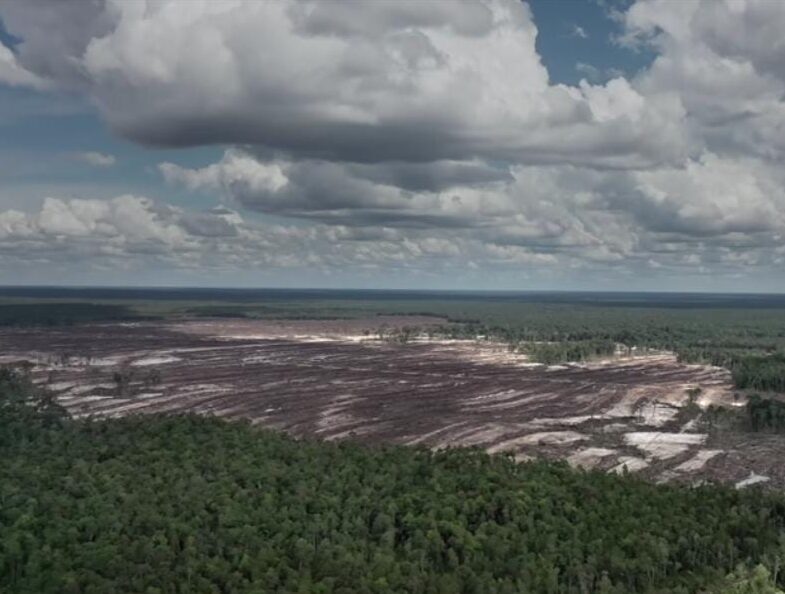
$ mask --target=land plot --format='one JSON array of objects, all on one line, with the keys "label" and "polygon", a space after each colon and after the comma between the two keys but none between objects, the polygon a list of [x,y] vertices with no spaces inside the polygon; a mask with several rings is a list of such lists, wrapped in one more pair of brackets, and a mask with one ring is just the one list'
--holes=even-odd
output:
[{"label": "land plot", "polygon": [[[535,456],[562,458],[580,466],[619,471],[637,471],[656,479],[681,480],[721,479],[738,483],[756,469],[750,457],[720,446],[698,429],[701,406],[735,403],[728,372],[716,367],[679,364],[671,354],[608,360],[594,364],[547,366],[534,364],[500,344],[481,340],[427,340],[423,335],[404,344],[386,338],[406,327],[424,330],[443,324],[445,320],[424,316],[381,316],[362,320],[297,320],[291,321],[213,320],[94,324],[52,329],[7,329],[0,331],[0,362],[30,361],[34,380],[55,392],[60,402],[75,416],[114,416],[132,414],[193,412],[242,419],[300,437],[420,445],[431,447],[479,446],[493,452],[507,452],[519,459]],[[767,448],[783,448],[781,439]]]}]

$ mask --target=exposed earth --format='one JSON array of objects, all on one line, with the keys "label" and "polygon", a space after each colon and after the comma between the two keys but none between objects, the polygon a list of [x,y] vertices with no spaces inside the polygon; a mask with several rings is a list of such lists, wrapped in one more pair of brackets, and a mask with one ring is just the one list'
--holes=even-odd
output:
[{"label": "exposed earth", "polygon": [[664,353],[615,358],[588,364],[545,366],[529,362],[524,355],[510,353],[505,345],[482,340],[454,341],[421,338],[404,343],[390,339],[393,329],[407,327],[423,329],[445,324],[443,319],[420,316],[381,316],[362,320],[280,321],[206,320],[165,323],[115,323],[56,328],[0,330],[0,363],[31,362],[33,380],[56,393],[60,402],[75,416],[115,416],[135,413],[192,412],[238,418],[298,436],[443,447],[476,445],[490,452],[507,452],[519,459],[540,456],[567,459],[572,465],[618,472],[636,472],[653,480],[684,481],[721,480],[742,487],[757,483],[785,487],[785,471],[778,468],[785,452],[784,437],[709,431],[701,420],[708,405],[738,406],[744,403],[733,391],[728,372],[721,368],[678,363],[672,354]]}]

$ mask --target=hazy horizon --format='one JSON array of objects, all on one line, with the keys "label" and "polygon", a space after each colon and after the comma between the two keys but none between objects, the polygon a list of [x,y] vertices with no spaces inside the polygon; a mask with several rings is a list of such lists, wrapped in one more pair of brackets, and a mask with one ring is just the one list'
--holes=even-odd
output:
[{"label": "hazy horizon", "polygon": [[785,298],[785,292],[725,291],[647,290],[557,289],[495,289],[407,288],[379,287],[280,286],[182,285],[134,285],[130,284],[58,285],[41,283],[20,285],[10,284],[0,284],[0,297],[7,291],[23,293],[27,290],[38,290],[45,289],[69,291],[89,291],[93,290],[124,291],[165,291],[180,292],[195,291],[218,292],[224,291],[233,292],[283,293],[287,292],[318,293],[397,293],[447,295],[457,294],[499,296],[555,295],[658,296],[716,296],[781,297]]}]

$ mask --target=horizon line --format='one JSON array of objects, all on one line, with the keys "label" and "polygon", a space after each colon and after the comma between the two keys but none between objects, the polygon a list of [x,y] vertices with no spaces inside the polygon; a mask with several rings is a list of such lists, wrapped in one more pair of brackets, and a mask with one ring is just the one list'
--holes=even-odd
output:
[{"label": "horizon line", "polygon": [[723,295],[746,296],[785,296],[785,292],[721,291],[691,290],[637,290],[559,289],[458,289],[436,288],[378,288],[356,287],[302,287],[268,286],[249,287],[235,286],[166,285],[98,285],[32,284],[28,285],[0,284],[0,292],[9,289],[42,289],[87,290],[91,289],[106,290],[162,290],[181,291],[194,290],[217,291],[318,291],[339,292],[343,291],[385,293],[454,293],[477,294],[566,294],[575,293],[579,294],[618,295]]}]

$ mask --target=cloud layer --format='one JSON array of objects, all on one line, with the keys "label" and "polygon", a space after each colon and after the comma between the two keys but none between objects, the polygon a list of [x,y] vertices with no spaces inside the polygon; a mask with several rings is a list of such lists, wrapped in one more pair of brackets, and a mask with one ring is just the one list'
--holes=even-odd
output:
[{"label": "cloud layer", "polygon": [[[487,158],[555,162],[565,161],[612,167],[647,166],[671,160],[685,148],[680,128],[681,107],[674,97],[652,93],[645,98],[621,78],[602,86],[569,87],[551,84],[535,48],[536,29],[526,4],[517,1],[425,3],[414,0],[380,0],[358,6],[356,2],[335,0],[326,2],[105,2],[71,11],[50,2],[10,6],[3,12],[8,26],[26,41],[18,49],[17,62],[33,75],[89,93],[112,128],[130,139],[155,145],[178,146],[213,143],[248,143],[301,156],[364,162]],[[62,19],[53,35],[49,26],[57,9]]]},{"label": "cloud layer", "polygon": [[[158,167],[169,186],[219,197],[225,210],[197,214],[123,196],[89,207],[88,202],[48,200],[38,214],[2,213],[0,241],[26,243],[31,253],[53,236],[70,245],[135,254],[139,245],[176,265],[199,261],[253,261],[272,266],[278,261],[328,267],[407,267],[425,273],[463,264],[510,274],[519,271],[566,275],[717,274],[779,271],[785,249],[785,42],[785,4],[763,0],[639,0],[618,16],[624,31],[617,43],[631,48],[645,46],[656,54],[652,65],[634,75],[572,86],[552,82],[535,46],[537,28],[527,4],[511,0],[469,0],[453,3],[408,1],[191,2],[98,0],[66,6],[61,2],[7,3],[0,12],[8,30],[23,40],[13,51],[0,47],[0,82],[81,93],[90,99],[116,134],[145,145],[180,147],[214,144],[229,145],[220,161],[198,169],[167,161]],[[144,239],[110,222],[123,200],[136,200],[137,215],[126,219],[144,231]],[[242,212],[260,213],[277,223],[239,224]],[[581,71],[599,72],[588,63],[581,62]]]}]

